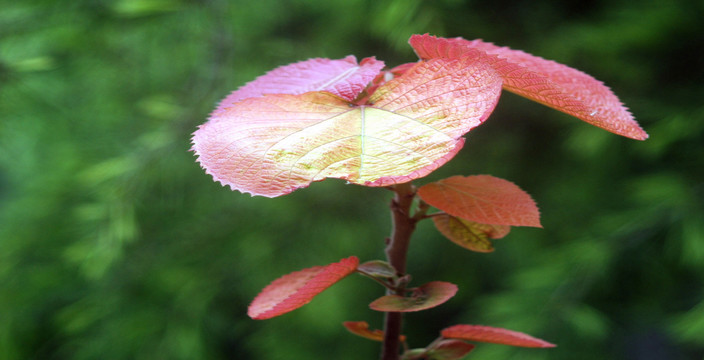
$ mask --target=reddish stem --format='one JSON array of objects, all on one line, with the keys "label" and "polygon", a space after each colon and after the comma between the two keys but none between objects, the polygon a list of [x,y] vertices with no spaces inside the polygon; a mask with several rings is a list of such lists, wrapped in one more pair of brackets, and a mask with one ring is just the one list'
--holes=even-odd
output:
[{"label": "reddish stem", "polygon": [[[399,277],[405,275],[406,271],[406,266],[407,254],[411,236],[415,228],[417,220],[411,216],[411,208],[413,200],[415,196],[415,189],[412,184],[408,183],[394,185],[392,190],[396,193],[391,203],[391,209],[393,224],[392,234],[387,243],[386,252],[387,261],[395,268]],[[399,360],[399,349],[402,324],[402,313],[398,312],[385,312],[384,335],[381,358],[383,360]],[[402,287],[392,291],[387,290],[387,294],[394,294],[403,296],[405,289]]]}]

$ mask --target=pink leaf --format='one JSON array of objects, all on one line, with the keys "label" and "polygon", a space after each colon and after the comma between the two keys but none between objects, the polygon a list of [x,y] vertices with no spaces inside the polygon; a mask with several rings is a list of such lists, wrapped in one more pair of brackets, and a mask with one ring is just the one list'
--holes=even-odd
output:
[{"label": "pink leaf", "polygon": [[422,60],[443,57],[457,57],[466,53],[475,54],[479,51],[495,59],[490,61],[503,78],[503,87],[507,90],[571,115],[591,124],[620,135],[639,140],[643,140],[648,137],[627,109],[610,89],[601,82],[586,74],[573,68],[520,51],[498,46],[478,40],[470,41],[460,38],[447,39],[427,35],[413,35],[410,40],[411,45]]},{"label": "pink leaf", "polygon": [[537,206],[530,196],[513,183],[506,180],[487,175],[477,175],[475,176],[454,176],[435,182],[427,184],[418,189],[418,195],[427,203],[453,216],[484,224],[541,227]]},{"label": "pink leaf", "polygon": [[262,290],[260,294],[253,300],[248,309],[248,315],[252,318],[258,320],[271,318],[294,310],[308,303],[318,294],[350,274],[354,272],[359,262],[358,258],[353,256],[325,266],[317,266],[288,274],[274,281]]},{"label": "pink leaf", "polygon": [[372,94],[367,105],[356,106],[341,98],[325,92],[311,92],[299,95],[273,95],[243,100],[211,116],[210,120],[196,131],[193,138],[193,148],[201,164],[214,179],[239,191],[271,197],[280,196],[328,177],[345,179],[349,182],[369,186],[386,186],[409,181],[426,175],[451,159],[463,145],[464,140],[461,136],[484,121],[496,105],[501,88],[501,79],[489,65],[466,58],[453,59],[437,59],[415,64],[400,76],[385,83]]},{"label": "pink leaf", "polygon": [[336,60],[317,58],[283,66],[275,69],[247,84],[225,98],[219,105],[215,112],[217,113],[244,99],[258,97],[268,94],[300,94],[311,91],[327,91],[349,101],[354,100],[374,77],[384,68],[384,63],[373,58],[366,58],[358,65],[355,57],[351,55],[342,59]]},{"label": "pink leaf", "polygon": [[409,312],[425,310],[442,304],[454,296],[458,289],[456,285],[447,282],[435,281],[423,285],[415,290],[411,296],[407,297],[396,295],[386,295],[370,303],[370,308],[374,310],[388,312]]},{"label": "pink leaf", "polygon": [[442,330],[441,333],[443,337],[451,339],[457,339],[480,342],[492,343],[516,346],[525,347],[538,347],[542,348],[555,347],[555,345],[528,335],[523,333],[500,328],[476,325],[455,325]]},{"label": "pink leaf", "polygon": [[[384,337],[383,331],[377,329],[373,330],[369,330],[369,324],[365,321],[347,321],[343,323],[343,324],[347,330],[354,334],[371,340],[378,341],[383,341]],[[399,340],[403,342],[406,339],[404,335],[400,335]]]},{"label": "pink leaf", "polygon": [[505,225],[496,225],[482,224],[462,219],[445,214],[441,214],[432,217],[436,227],[443,235],[458,245],[472,251],[481,252],[490,252],[494,251],[493,245],[489,239],[496,239],[506,236],[510,230],[510,227]]},{"label": "pink leaf", "polygon": [[370,94],[376,91],[377,88],[394,78],[402,75],[408,70],[413,67],[417,63],[406,63],[385,71],[383,71],[377,75],[365,91],[367,95],[356,100],[356,103],[363,105],[369,100]]}]

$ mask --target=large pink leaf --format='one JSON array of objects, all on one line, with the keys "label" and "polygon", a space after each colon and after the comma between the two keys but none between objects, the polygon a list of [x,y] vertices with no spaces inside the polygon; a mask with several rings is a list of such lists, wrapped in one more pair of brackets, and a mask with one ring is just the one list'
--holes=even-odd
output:
[{"label": "large pink leaf", "polygon": [[451,283],[439,281],[433,281],[418,287],[410,296],[388,295],[378,298],[369,305],[371,309],[379,311],[390,312],[410,312],[423,310],[438,306],[445,302],[454,296],[458,290],[457,286]]},{"label": "large pink leaf", "polygon": [[525,347],[537,347],[542,348],[555,347],[555,345],[545,341],[523,333],[500,328],[476,325],[456,325],[443,329],[441,332],[442,336],[449,339],[457,339],[480,342],[492,343],[516,346]]},{"label": "large pink leaf", "polygon": [[356,104],[363,104],[367,102],[371,94],[376,91],[376,89],[390,80],[394,78],[402,75],[408,70],[413,67],[417,63],[406,63],[385,71],[383,71],[377,75],[377,77],[373,79],[369,86],[365,90],[367,95],[356,100]]},{"label": "large pink leaf", "polygon": [[520,51],[498,46],[478,40],[470,41],[460,38],[447,39],[426,35],[412,35],[410,43],[422,60],[441,57],[454,57],[469,53],[476,55],[477,50],[495,59],[489,61],[502,76],[505,89],[525,97],[576,117],[584,121],[617,134],[640,140],[645,140],[648,136],[634,119],[632,115],[611,90],[598,80],[576,69]]},{"label": "large pink leaf", "polygon": [[219,105],[214,113],[218,113],[240,101],[249,98],[260,97],[266,94],[300,94],[311,91],[327,91],[349,101],[354,100],[368,84],[384,68],[384,63],[373,58],[365,58],[358,65],[355,57],[351,55],[342,59],[336,60],[317,58],[307,60],[277,68],[247,84],[227,96]]},{"label": "large pink leaf", "polygon": [[259,295],[253,300],[248,309],[248,314],[251,318],[259,320],[271,318],[294,310],[308,303],[318,294],[353,272],[359,263],[359,259],[353,256],[325,266],[317,266],[288,274],[274,281],[263,289]]},{"label": "large pink leaf", "polygon": [[327,92],[310,92],[299,95],[273,95],[243,100],[212,115],[210,120],[196,131],[193,138],[193,148],[201,164],[214,179],[239,191],[271,197],[280,196],[328,177],[345,179],[349,182],[369,186],[387,186],[425,176],[452,158],[463,145],[464,140],[461,136],[484,121],[495,107],[501,88],[501,79],[491,66],[470,58],[436,59],[415,64],[402,75],[387,82],[376,90],[369,99],[369,105],[358,106]]},{"label": "large pink leaf", "polygon": [[418,195],[427,203],[453,216],[483,224],[521,226],[541,227],[538,208],[530,196],[513,183],[509,181],[488,175],[478,175],[474,176],[454,176],[435,182],[427,184],[418,189]]}]

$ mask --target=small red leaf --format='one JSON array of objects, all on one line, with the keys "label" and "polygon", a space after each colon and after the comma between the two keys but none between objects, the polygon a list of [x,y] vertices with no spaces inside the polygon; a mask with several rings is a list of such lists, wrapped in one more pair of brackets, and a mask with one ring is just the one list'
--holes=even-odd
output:
[{"label": "small red leaf", "polygon": [[634,119],[632,115],[611,90],[598,80],[576,69],[520,51],[498,46],[478,40],[470,41],[460,38],[438,38],[427,34],[412,36],[409,42],[421,59],[462,57],[465,53],[474,54],[478,51],[482,52],[503,78],[503,85],[505,89],[527,98],[576,117],[586,122],[620,135],[644,141],[648,136]]},{"label": "small red leaf", "polygon": [[[384,337],[383,331],[377,329],[373,330],[369,330],[369,324],[365,321],[347,321],[342,324],[347,330],[354,334],[371,340],[378,341],[383,341]],[[404,335],[400,335],[399,340],[403,342],[406,339]]]},{"label": "small red leaf", "polygon": [[318,294],[356,270],[359,260],[355,256],[324,266],[312,267],[285,275],[274,281],[262,290],[249,306],[248,314],[251,318],[259,320],[271,318],[294,310],[308,303]]},{"label": "small red leaf", "polygon": [[482,224],[462,219],[445,214],[441,214],[433,216],[433,220],[436,227],[443,235],[458,245],[470,250],[478,252],[492,252],[494,249],[490,239],[496,239],[506,236],[510,230],[510,226]]},{"label": "small red leaf", "polygon": [[453,216],[483,224],[521,226],[541,227],[538,208],[530,196],[513,183],[506,180],[487,175],[477,175],[475,176],[455,176],[425,185],[418,189],[418,195],[427,203]]},{"label": "small red leaf", "polygon": [[427,354],[431,360],[457,360],[461,359],[474,349],[474,345],[458,340],[450,339],[446,339],[437,342],[427,349]]},{"label": "small red leaf", "polygon": [[219,105],[214,114],[244,99],[260,97],[267,94],[300,94],[311,91],[327,91],[349,101],[355,99],[367,85],[384,67],[384,63],[373,58],[366,58],[359,64],[354,56],[350,55],[342,59],[335,60],[320,58],[311,59],[287,65],[274,69],[243,86],[226,97]]},{"label": "small red leaf", "polygon": [[453,339],[457,339],[480,342],[492,343],[508,345],[524,347],[538,347],[542,348],[555,347],[555,345],[523,333],[500,328],[476,325],[455,325],[442,330],[441,335],[446,338]]},{"label": "small red leaf", "polygon": [[374,301],[369,305],[371,309],[379,311],[390,312],[410,312],[423,310],[438,306],[445,302],[454,296],[458,290],[457,286],[451,283],[438,281],[434,281],[423,285],[415,290],[411,296],[407,297],[396,295],[388,295],[381,297]]}]

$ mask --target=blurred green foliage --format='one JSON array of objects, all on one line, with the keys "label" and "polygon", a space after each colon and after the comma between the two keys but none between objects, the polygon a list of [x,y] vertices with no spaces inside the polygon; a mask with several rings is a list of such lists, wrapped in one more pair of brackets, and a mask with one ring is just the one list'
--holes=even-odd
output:
[{"label": "blurred green foliage", "polygon": [[405,331],[413,347],[425,346],[444,327],[458,323],[487,324],[526,332],[560,345],[552,350],[517,349],[498,345],[479,345],[470,359],[702,359],[704,352],[704,107],[704,3],[695,0],[659,1],[594,0],[577,2],[497,0],[490,2],[452,0],[330,1],[45,0],[0,1],[0,359],[374,359],[379,345],[345,333],[341,321],[364,320],[379,328],[382,316],[366,308],[383,290],[360,276],[347,279],[315,299],[312,304],[282,317],[260,322],[245,317],[248,302],[270,281],[288,272],[357,255],[364,261],[382,257],[383,238],[389,233],[388,190],[362,188],[331,179],[278,199],[253,198],[224,189],[201,170],[190,152],[190,135],[225,94],[277,66],[313,57],[376,56],[392,66],[415,59],[406,41],[412,33],[479,38],[556,60],[585,71],[611,85],[652,137],[641,143],[612,135],[557,112],[506,93],[489,121],[469,134],[467,144],[458,157],[419,184],[446,176],[486,173],[512,180],[533,195],[542,209],[544,229],[515,229],[490,255],[470,253],[443,239],[428,222],[421,224],[412,244],[408,267],[418,283],[439,279],[459,284],[459,294],[444,306],[408,316]]}]

